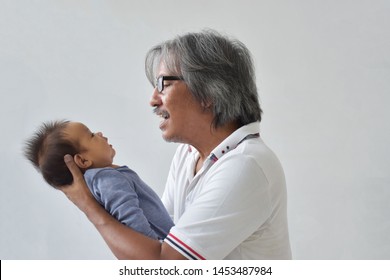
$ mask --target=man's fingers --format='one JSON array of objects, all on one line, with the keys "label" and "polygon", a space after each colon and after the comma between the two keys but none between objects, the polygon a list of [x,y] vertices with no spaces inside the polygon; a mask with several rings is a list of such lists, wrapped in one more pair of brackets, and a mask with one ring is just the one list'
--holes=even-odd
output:
[{"label": "man's fingers", "polygon": [[64,160],[73,177],[74,181],[79,179],[83,176],[80,170],[74,161],[72,156],[68,154],[64,156]]}]

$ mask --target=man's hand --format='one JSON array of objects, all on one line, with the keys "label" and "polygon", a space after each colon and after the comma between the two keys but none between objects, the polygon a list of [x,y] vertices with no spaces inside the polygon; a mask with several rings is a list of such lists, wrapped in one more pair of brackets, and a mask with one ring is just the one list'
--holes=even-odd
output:
[{"label": "man's hand", "polygon": [[87,214],[86,211],[89,205],[93,205],[97,202],[91,193],[85,181],[82,173],[79,168],[74,161],[72,156],[68,155],[65,155],[64,160],[73,177],[73,183],[69,185],[56,187],[60,190],[82,211]]},{"label": "man's hand", "polygon": [[64,160],[73,177],[73,184],[58,187],[81,211],[85,213],[88,218],[95,226],[111,250],[118,259],[186,259],[183,255],[165,243],[161,243],[157,240],[151,239],[141,234],[122,224],[108,213],[95,199],[87,186],[82,173],[70,155],[65,155]]}]

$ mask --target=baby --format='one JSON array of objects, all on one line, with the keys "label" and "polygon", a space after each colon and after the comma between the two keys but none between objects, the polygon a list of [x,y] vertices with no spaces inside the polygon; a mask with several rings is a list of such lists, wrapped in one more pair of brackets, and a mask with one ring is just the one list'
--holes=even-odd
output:
[{"label": "baby", "polygon": [[141,233],[154,239],[164,240],[173,224],[172,220],[166,210],[157,194],[145,183],[141,180],[137,174],[126,166],[119,166],[113,165],[113,159],[116,153],[112,146],[101,132],[93,133],[83,123],[66,121],[44,122],[38,131],[26,142],[24,153],[26,157],[40,172],[48,184],[54,187],[68,185],[73,182],[73,178],[64,161],[64,156],[69,153],[83,173],[89,189],[98,202],[112,215],[122,223]]}]

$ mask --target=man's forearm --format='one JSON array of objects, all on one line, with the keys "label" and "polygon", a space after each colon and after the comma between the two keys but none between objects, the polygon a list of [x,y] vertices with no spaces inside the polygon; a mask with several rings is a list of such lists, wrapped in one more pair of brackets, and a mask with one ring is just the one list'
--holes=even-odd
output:
[{"label": "man's forearm", "polygon": [[122,224],[109,214],[109,213],[97,203],[92,205],[87,209],[85,209],[85,213],[88,218],[94,225],[97,229],[115,256],[119,259],[161,259],[161,244],[158,240],[154,240],[141,234]]}]

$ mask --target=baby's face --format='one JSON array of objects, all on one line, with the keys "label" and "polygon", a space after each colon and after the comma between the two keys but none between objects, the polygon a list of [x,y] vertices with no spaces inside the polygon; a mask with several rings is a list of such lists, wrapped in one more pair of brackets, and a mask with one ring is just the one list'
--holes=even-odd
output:
[{"label": "baby's face", "polygon": [[115,155],[115,151],[109,143],[107,138],[103,136],[102,132],[92,133],[84,124],[76,122],[70,122],[66,127],[64,132],[68,135],[71,141],[80,145],[80,153],[86,160],[90,160],[93,164],[89,167],[97,168],[111,166]]}]

